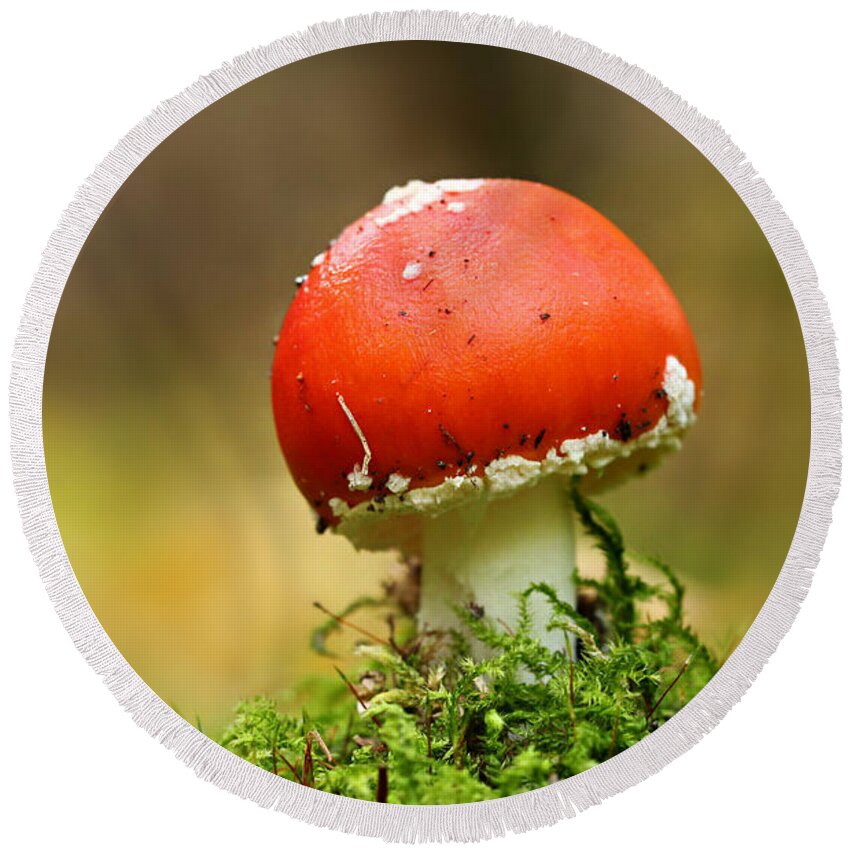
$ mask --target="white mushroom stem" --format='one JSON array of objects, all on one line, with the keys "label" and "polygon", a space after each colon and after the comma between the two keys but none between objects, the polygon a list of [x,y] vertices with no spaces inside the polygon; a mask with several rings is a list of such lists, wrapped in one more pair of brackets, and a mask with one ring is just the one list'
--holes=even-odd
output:
[{"label": "white mushroom stem", "polygon": [[[513,630],[517,623],[517,596],[533,582],[550,584],[564,601],[575,604],[576,591],[573,579],[576,545],[572,506],[561,476],[551,475],[509,497],[490,501],[484,498],[424,521],[422,543],[422,572],[419,621],[420,628],[451,629],[460,625],[454,607],[471,603],[481,606],[486,617]],[[565,637],[561,631],[547,632],[545,627],[552,611],[542,595],[534,594],[529,598],[534,634],[549,649],[565,651]],[[473,644],[473,653],[480,658],[486,654],[482,645]]]}]

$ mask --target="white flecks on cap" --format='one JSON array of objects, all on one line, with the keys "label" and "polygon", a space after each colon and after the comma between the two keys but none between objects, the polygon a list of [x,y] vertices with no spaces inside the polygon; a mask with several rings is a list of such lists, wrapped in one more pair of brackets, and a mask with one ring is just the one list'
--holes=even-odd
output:
[{"label": "white flecks on cap", "polygon": [[435,184],[419,180],[410,180],[407,184],[390,188],[383,197],[383,204],[402,202],[411,204],[423,201],[439,200],[441,193]]},{"label": "white flecks on cap", "polygon": [[387,213],[374,219],[376,226],[381,227],[396,221],[412,213],[417,213],[429,205],[442,201],[444,194],[450,194],[474,191],[484,184],[484,179],[444,179],[433,183],[416,180],[411,180],[404,186],[390,188],[383,197],[383,205],[393,207]]},{"label": "white flecks on cap", "polygon": [[670,355],[666,359],[663,387],[668,401],[667,418],[674,426],[684,428],[691,425],[695,417],[693,407],[695,400],[695,385],[688,377],[686,367],[674,356]]},{"label": "white flecks on cap", "polygon": [[460,213],[464,211],[466,207],[464,203],[455,201],[457,202],[452,202],[447,205],[447,211],[454,213]]},{"label": "white flecks on cap", "polygon": [[484,183],[483,179],[477,178],[475,179],[440,179],[436,184],[442,192],[449,193],[469,192],[479,189]]},{"label": "white flecks on cap", "polygon": [[333,497],[327,502],[334,516],[339,517],[345,515],[349,510],[349,506],[345,501],[337,497]]},{"label": "white flecks on cap", "polygon": [[321,252],[314,257],[311,262],[311,267],[315,268],[317,266],[324,262],[326,256],[326,252]]},{"label": "white flecks on cap", "polygon": [[399,494],[403,493],[408,489],[411,479],[393,471],[387,479],[386,486],[389,491],[395,494]]},{"label": "white flecks on cap", "polygon": [[366,491],[371,487],[373,479],[363,471],[360,464],[355,464],[352,472],[347,475],[347,479],[349,483],[349,490],[354,491]]},{"label": "white flecks on cap", "polygon": [[402,277],[407,281],[413,280],[420,276],[422,269],[421,263],[417,262],[408,262],[402,273]]},{"label": "white flecks on cap", "polygon": [[398,220],[409,214],[419,212],[428,205],[440,201],[443,192],[436,185],[414,180],[404,186],[391,188],[383,198],[384,205],[390,205],[394,207],[383,216],[376,218],[375,222],[377,226],[381,227]]}]

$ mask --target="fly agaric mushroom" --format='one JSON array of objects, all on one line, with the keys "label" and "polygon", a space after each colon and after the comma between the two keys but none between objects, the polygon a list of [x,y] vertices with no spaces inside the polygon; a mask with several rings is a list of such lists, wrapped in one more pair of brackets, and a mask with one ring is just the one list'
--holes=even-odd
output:
[{"label": "fly agaric mushroom", "polygon": [[[574,599],[575,538],[567,485],[577,475],[588,490],[650,467],[665,450],[675,449],[694,419],[701,392],[701,368],[695,341],[680,304],[650,260],[605,217],[574,197],[544,185],[515,179],[414,181],[386,193],[382,204],[345,229],[327,251],[316,257],[283,321],[272,367],[272,397],[279,441],[295,482],[317,513],[319,526],[345,534],[359,549],[393,549],[422,560],[419,625],[438,629],[456,627],[455,605],[474,602],[492,619],[514,621],[517,595],[533,581],[550,583],[564,600]],[[554,648],[560,637],[543,631],[543,611],[532,606],[540,640]]]}]

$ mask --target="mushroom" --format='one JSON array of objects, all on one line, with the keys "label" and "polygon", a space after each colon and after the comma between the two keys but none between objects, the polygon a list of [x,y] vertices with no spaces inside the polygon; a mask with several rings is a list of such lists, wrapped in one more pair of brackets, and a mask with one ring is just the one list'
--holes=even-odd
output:
[{"label": "mushroom", "polygon": [[[694,421],[701,391],[701,369],[696,343],[680,304],[653,264],[614,224],[580,200],[544,184],[509,179],[413,181],[386,194],[383,203],[349,226],[318,259],[299,289],[283,321],[272,369],[272,398],[279,442],[295,481],[318,515],[318,528],[345,534],[358,549],[393,549],[422,561],[419,625],[442,630],[458,626],[455,607],[466,603],[510,627],[516,619],[517,594],[533,582],[547,582],[565,599],[574,601],[575,537],[568,486],[576,475],[588,492],[649,468],[665,452],[675,448]],[[545,631],[544,601],[531,603],[539,639],[554,649],[563,638]]]}]

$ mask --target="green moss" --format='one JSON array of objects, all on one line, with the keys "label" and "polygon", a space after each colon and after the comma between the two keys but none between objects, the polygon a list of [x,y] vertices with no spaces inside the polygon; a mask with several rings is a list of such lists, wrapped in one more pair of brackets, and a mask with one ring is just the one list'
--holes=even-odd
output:
[{"label": "green moss", "polygon": [[[579,588],[579,609],[562,600],[548,584],[532,584],[517,598],[517,627],[511,632],[473,606],[457,610],[463,628],[451,633],[417,632],[409,610],[391,591],[381,598],[361,598],[316,630],[312,644],[319,653],[329,654],[326,641],[333,632],[347,627],[368,641],[358,647],[363,666],[349,677],[339,670],[339,680],[309,689],[322,695],[311,716],[285,713],[273,700],[258,697],[241,703],[221,745],[260,767],[291,780],[335,794],[384,802],[428,805],[479,801],[520,793],[581,772],[632,746],[687,703],[717,670],[718,662],[683,621],[683,587],[667,565],[626,551],[620,531],[608,513],[573,490],[573,501],[581,522],[605,556],[606,570],[603,580],[575,579]],[[550,651],[532,636],[528,599],[539,593],[550,607],[546,628],[564,633],[564,651]],[[347,618],[365,606],[389,606],[387,638],[365,632]],[[651,585],[628,569],[637,559],[656,568],[661,583]],[[470,635],[488,647],[492,657],[473,662],[467,648]],[[652,619],[641,615],[641,604],[652,600],[664,603],[665,615]]]}]

